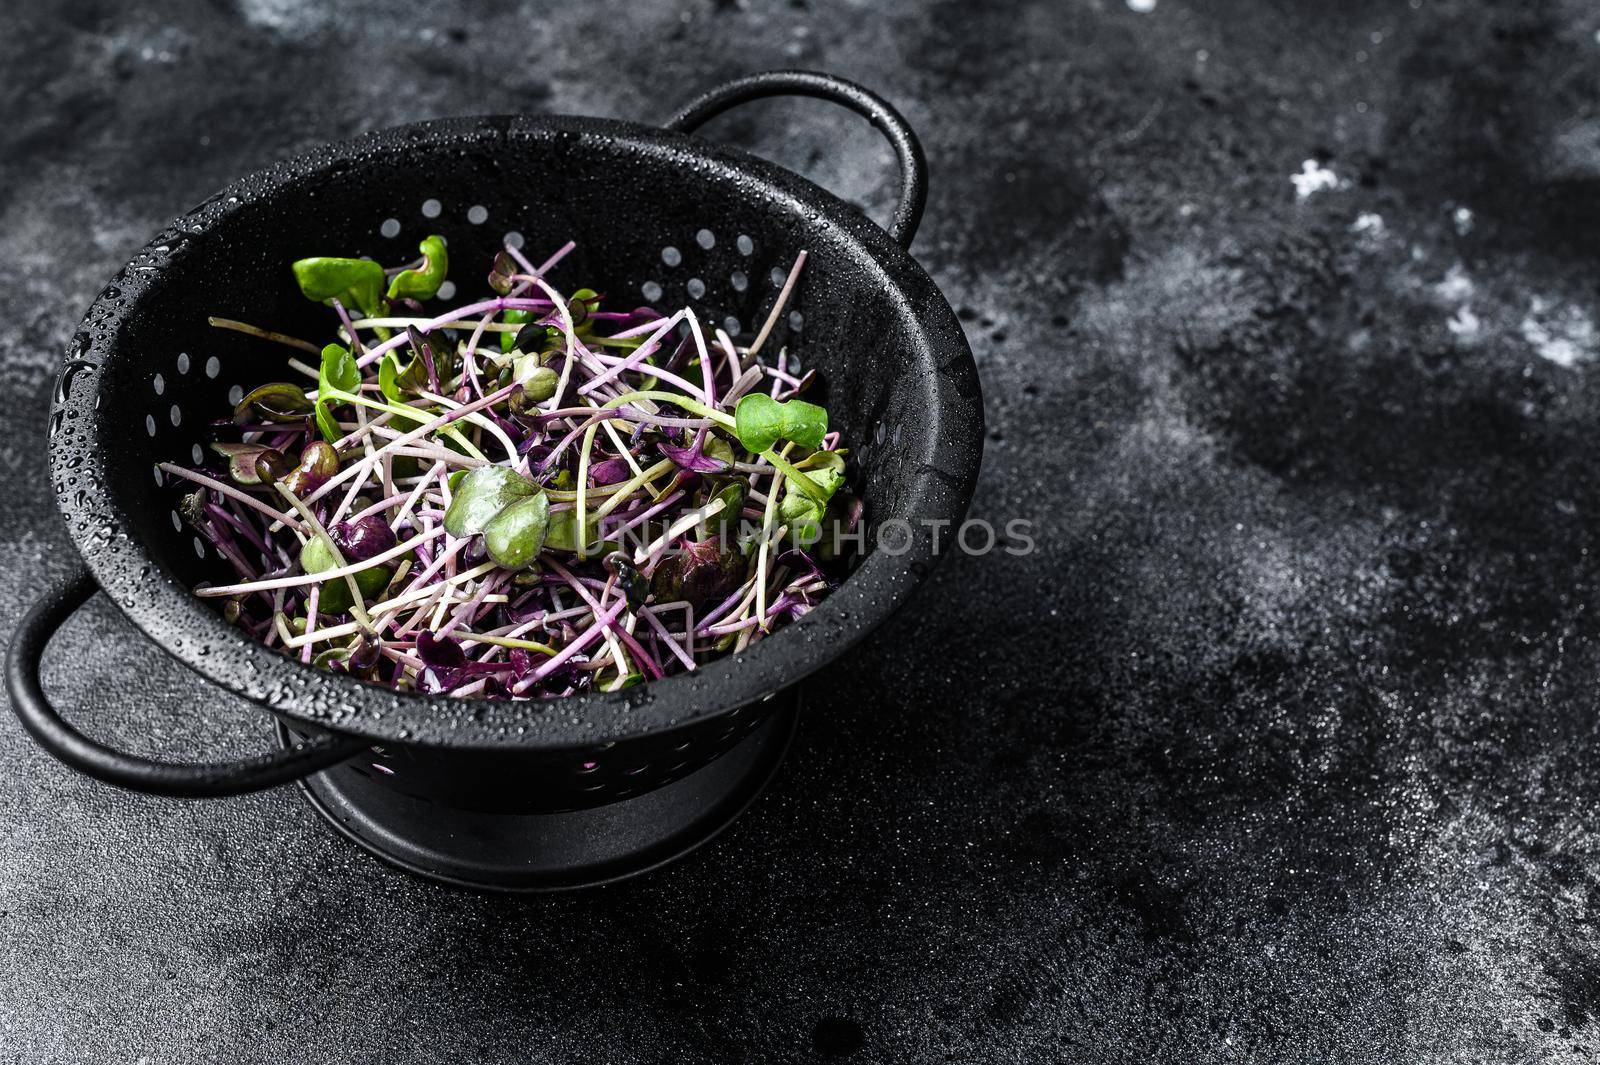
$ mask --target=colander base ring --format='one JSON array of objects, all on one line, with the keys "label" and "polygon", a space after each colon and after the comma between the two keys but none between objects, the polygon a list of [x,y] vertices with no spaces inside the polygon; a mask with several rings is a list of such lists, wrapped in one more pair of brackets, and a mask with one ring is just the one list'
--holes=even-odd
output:
[{"label": "colander base ring", "polygon": [[[441,883],[482,891],[525,893],[571,890],[616,882],[656,869],[684,856],[718,835],[760,795],[777,771],[795,733],[800,703],[798,689],[774,697],[781,705],[731,751],[688,776],[641,795],[591,809],[549,814],[494,814],[452,809],[401,794],[376,780],[351,773],[318,773],[297,784],[308,802],[337,833],[391,865]],[[288,744],[292,737],[282,723],[277,726],[280,743]]]}]

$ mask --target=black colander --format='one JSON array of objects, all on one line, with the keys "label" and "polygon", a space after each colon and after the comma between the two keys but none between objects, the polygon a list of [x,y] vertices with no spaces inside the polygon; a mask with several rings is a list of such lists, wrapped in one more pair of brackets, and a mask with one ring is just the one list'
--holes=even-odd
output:
[{"label": "black colander", "polygon": [[[146,792],[188,797],[235,794],[297,780],[337,829],[395,863],[445,880],[485,887],[532,890],[601,882],[657,865],[709,838],[750,800],[775,769],[795,720],[795,684],[851,647],[904,602],[935,560],[934,528],[964,518],[980,460],[983,412],[973,360],[955,315],[907,251],[925,202],[924,157],[904,119],[881,98],[839,78],[807,72],[765,72],[710,91],[660,129],[608,120],[559,116],[502,116],[426,121],[314,150],[224,189],[168,226],[118,274],[89,309],[67,352],[51,416],[49,448],[56,499],[86,567],[47,595],[22,622],[10,649],[7,680],[16,714],[41,745],[70,766],[105,781]],[[208,327],[207,315],[241,319],[302,336],[326,330],[326,312],[302,299],[287,268],[291,260],[319,251],[402,260],[432,231],[448,238],[456,281],[473,286],[503,241],[519,242],[535,257],[574,239],[578,247],[553,272],[558,287],[592,286],[615,300],[690,307],[736,334],[761,323],[799,250],[810,257],[779,334],[767,343],[817,370],[831,422],[859,460],[870,546],[846,582],[817,609],[742,653],[642,687],[532,703],[407,695],[311,668],[258,644],[190,593],[198,582],[230,579],[224,563],[179,520],[180,482],[160,475],[158,462],[198,463],[209,423],[254,385],[284,377],[285,348]],[[122,753],[83,736],[50,707],[38,680],[46,640],[98,587],[158,646],[221,687],[260,704],[279,718],[282,747],[247,761],[179,766]],[[847,204],[783,168],[688,135],[704,121],[745,100],[790,94],[832,100],[866,117],[891,140],[901,166],[901,198],[887,234]]]}]

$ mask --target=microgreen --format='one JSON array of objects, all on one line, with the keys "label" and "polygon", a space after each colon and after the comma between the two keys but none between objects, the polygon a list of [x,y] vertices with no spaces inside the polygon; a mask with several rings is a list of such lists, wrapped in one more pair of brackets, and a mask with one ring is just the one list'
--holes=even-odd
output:
[{"label": "microgreen", "polygon": [[730,469],[734,460],[732,445],[720,437],[708,434],[695,445],[681,447],[663,442],[659,447],[660,452],[682,469],[700,473],[724,473]]},{"label": "microgreen", "polygon": [[397,352],[393,350],[384,353],[379,364],[379,391],[392,403],[406,403],[406,398],[426,389],[438,392],[441,381],[451,379],[459,369],[459,359],[440,342],[431,342],[423,337],[414,326],[407,326],[405,331],[408,359],[403,365]]},{"label": "microgreen", "polygon": [[[528,322],[531,315],[529,311],[512,309],[502,313],[501,318],[504,323],[520,325]],[[519,334],[509,331],[499,333],[499,344],[502,352],[508,352],[512,350],[515,338]]]},{"label": "microgreen", "polygon": [[498,295],[505,296],[512,290],[513,285],[512,276],[518,272],[518,265],[506,251],[500,251],[494,257],[488,279],[488,287]]},{"label": "microgreen", "polygon": [[535,698],[630,687],[744,648],[815,605],[844,570],[825,566],[838,544],[810,544],[830,526],[853,530],[862,514],[824,408],[795,398],[810,381],[755,359],[785,305],[804,259],[797,261],[755,341],[742,349],[722,334],[714,346],[692,311],[610,308],[596,289],[557,290],[548,279],[570,244],[537,266],[508,246],[489,267],[490,297],[424,317],[417,302],[436,298],[451,266],[442,237],[429,236],[417,261],[388,269],[363,259],[310,258],[292,264],[303,295],[332,306],[324,346],[226,318],[213,323],[297,350],[289,366],[316,381],[272,382],[253,389],[217,427],[212,474],[163,463],[160,468],[196,486],[180,505],[181,516],[238,571],[238,583],[197,588],[218,601],[229,623],[316,666],[403,690],[488,697]]},{"label": "microgreen", "polygon": [[812,545],[821,539],[823,519],[832,496],[844,482],[844,461],[836,452],[818,451],[795,467],[806,471],[811,484],[817,486],[814,492],[792,478],[787,484],[784,495],[779,505],[779,516],[789,528],[791,537],[802,546]]},{"label": "microgreen", "polygon": [[652,587],[656,596],[664,601],[685,601],[698,610],[729,596],[743,581],[748,562],[736,549],[722,545],[717,537],[713,537],[698,541],[688,541],[656,569]]},{"label": "microgreen", "polygon": [[492,517],[483,527],[486,548],[491,558],[504,568],[514,570],[524,569],[533,564],[544,544],[550,519],[548,498],[542,492],[514,500]]},{"label": "microgreen", "polygon": [[365,259],[326,257],[312,257],[296,261],[291,268],[302,292],[307,298],[320,302],[334,299],[357,308],[366,316],[373,317],[382,313],[385,274],[381,264]]},{"label": "microgreen", "polygon": [[740,398],[735,411],[736,431],[740,441],[747,449],[758,453],[769,451],[779,440],[788,440],[807,448],[819,448],[827,432],[828,418],[825,408],[799,400],[779,401],[759,392]]},{"label": "microgreen", "polygon": [[512,503],[540,492],[536,484],[509,467],[489,465],[476,468],[466,473],[454,487],[454,496],[444,518],[445,527],[453,536],[466,537],[483,532],[491,519]]},{"label": "microgreen", "polygon": [[593,289],[581,288],[572,293],[568,303],[568,309],[574,329],[586,325],[593,314],[598,313],[600,302],[599,295]]},{"label": "microgreen", "polygon": [[268,453],[257,457],[257,470],[264,483],[278,482],[298,497],[310,494],[325,484],[337,472],[339,463],[337,452],[330,444],[322,440],[311,440],[305,446],[296,465],[281,474],[276,473],[277,464],[268,462]]},{"label": "microgreen", "polygon": [[315,408],[316,421],[325,439],[331,444],[340,440],[343,434],[329,407],[330,403],[356,392],[361,382],[361,373],[349,351],[338,344],[327,344],[322,351]]},{"label": "microgreen", "polygon": [[[210,446],[212,450],[227,460],[229,476],[235,483],[248,486],[260,484],[263,479],[257,463],[270,451],[282,461],[282,455],[266,445],[257,443],[213,442]],[[283,472],[288,472],[285,464]]]},{"label": "microgreen", "polygon": [[550,367],[540,364],[538,356],[532,355],[523,355],[516,358],[513,363],[513,382],[522,386],[526,399],[533,402],[542,402],[554,395],[559,384],[559,375]]},{"label": "microgreen", "polygon": [[271,421],[289,423],[298,421],[312,413],[313,404],[299,387],[286,383],[269,383],[256,388],[242,398],[233,411],[233,422],[243,425],[258,417]]},{"label": "microgreen", "polygon": [[314,574],[337,568],[340,563],[336,556],[336,550],[327,539],[319,535],[309,539],[302,545],[299,557],[301,568],[306,574]]},{"label": "microgreen", "polygon": [[334,614],[343,613],[351,609],[355,600],[348,583],[349,579],[353,579],[364,599],[375,597],[384,591],[390,579],[390,572],[386,567],[379,566],[358,571],[352,578],[326,580],[319,585],[319,610]]},{"label": "microgreen", "polygon": [[720,535],[726,535],[729,529],[736,527],[747,493],[747,486],[742,482],[736,480],[727,482],[717,489],[711,497],[711,501],[721,503],[722,507],[711,521],[707,533],[713,529]]},{"label": "microgreen", "polygon": [[448,255],[443,238],[437,235],[430,235],[423,240],[419,247],[424,263],[420,268],[408,268],[395,275],[389,284],[387,295],[390,300],[406,298],[424,300],[433,298],[446,278],[448,270]]},{"label": "microgreen", "polygon": [[402,373],[393,352],[383,354],[379,364],[379,383],[380,393],[391,402],[400,403],[404,401],[404,396],[399,383]]},{"label": "microgreen", "polygon": [[585,535],[580,542],[576,512],[570,509],[553,513],[550,517],[546,538],[548,546],[561,551],[575,553],[582,551],[589,554],[596,553],[601,547],[598,536],[599,518],[593,514],[588,515],[584,523]]}]

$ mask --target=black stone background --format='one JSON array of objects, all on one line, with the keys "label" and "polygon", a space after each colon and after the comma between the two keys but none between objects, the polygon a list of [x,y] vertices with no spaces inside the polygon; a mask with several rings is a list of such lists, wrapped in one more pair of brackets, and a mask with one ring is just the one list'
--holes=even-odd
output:
[{"label": "black stone background", "polygon": [[[1035,554],[949,557],[910,610],[814,685],[797,748],[772,790],[726,836],[678,866],[613,890],[526,901],[450,892],[390,870],[331,836],[291,791],[192,805],[125,794],[73,776],[0,720],[0,1059],[9,1062],[812,1062],[1501,1062],[1590,1060],[1600,1048],[1600,843],[1595,814],[1600,368],[1594,247],[1600,218],[1600,10],[1587,0],[1162,1],[1140,13],[1121,0],[782,0],[497,4],[186,0],[168,4],[3,2],[0,38],[0,526],[0,616],[13,619],[71,560],[46,484],[42,444],[50,383],[81,309],[149,233],[229,179],[322,140],[425,116],[537,109],[654,119],[716,80],[763,67],[805,65],[859,78],[899,104],[927,144],[934,190],[916,253],[962,313],[980,364],[992,433],[974,514],[1036,523]],[[154,654],[100,601],[57,639],[47,681],[94,732],[143,751],[188,755],[259,750],[268,722]],[[819,103],[772,103],[721,120],[708,132],[781,160],[885,217],[893,161],[871,135]],[[1299,200],[1291,179],[1312,159],[1340,185]]]}]

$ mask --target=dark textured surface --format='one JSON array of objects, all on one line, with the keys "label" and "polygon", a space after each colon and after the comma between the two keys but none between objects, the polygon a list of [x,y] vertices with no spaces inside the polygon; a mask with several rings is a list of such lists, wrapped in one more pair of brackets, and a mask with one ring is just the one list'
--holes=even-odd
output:
[{"label": "dark textured surface", "polygon": [[[1577,0],[1315,4],[1161,1],[1146,15],[1117,2],[574,4],[547,15],[495,7],[418,21],[393,7],[253,0],[139,13],[111,4],[13,10],[0,51],[0,373],[16,408],[4,427],[3,616],[69,565],[41,471],[48,382],[80,311],[114,268],[167,218],[233,176],[318,140],[425,115],[528,108],[657,117],[719,76],[797,62],[839,71],[884,92],[923,133],[934,173],[918,255],[969,320],[994,427],[976,513],[1038,523],[1036,554],[949,558],[909,612],[811,689],[809,716],[775,789],[712,847],[645,881],[584,896],[513,902],[444,891],[383,868],[327,833],[290,792],[193,805],[126,796],[74,777],[0,726],[0,1058],[9,1061],[817,1061],[1582,1062],[1600,1050],[1595,691],[1597,332],[1592,256],[1600,202],[1600,12]],[[63,632],[49,680],[98,732],[152,751],[252,750],[267,722],[153,658],[104,604]],[[715,127],[882,212],[888,153],[817,105],[767,106]],[[1341,183],[1300,200],[1290,179],[1310,159]]]}]

